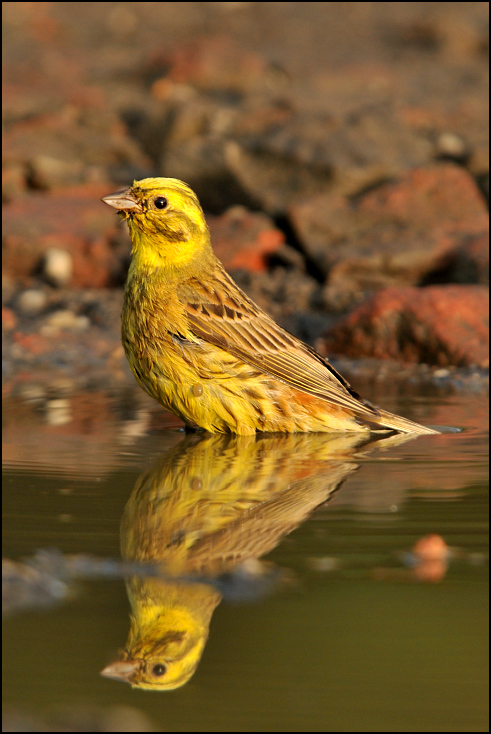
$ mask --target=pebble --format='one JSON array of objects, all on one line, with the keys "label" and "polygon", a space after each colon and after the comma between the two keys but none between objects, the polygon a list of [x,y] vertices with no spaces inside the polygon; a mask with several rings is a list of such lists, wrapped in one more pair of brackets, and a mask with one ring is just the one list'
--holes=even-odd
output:
[{"label": "pebble", "polygon": [[65,399],[55,399],[47,401],[45,415],[47,423],[52,426],[60,426],[71,422],[72,418],[70,406],[70,401]]},{"label": "pebble", "polygon": [[325,573],[333,571],[338,569],[340,565],[340,559],[333,557],[329,557],[311,557],[307,559],[307,564],[310,569],[317,572],[321,573]]},{"label": "pebble", "polygon": [[70,253],[63,249],[55,247],[50,247],[45,251],[43,266],[43,271],[46,278],[52,285],[59,287],[67,285],[72,276],[73,266],[72,257]]},{"label": "pebble", "polygon": [[[53,189],[80,182],[83,178],[84,172],[84,164],[81,160],[73,159],[62,159],[47,155],[39,155],[31,157],[30,166],[30,179],[37,188],[43,189]],[[71,111],[68,107],[67,114],[70,117]]]},{"label": "pebble", "polygon": [[82,315],[78,316],[72,311],[68,309],[56,311],[47,318],[45,323],[40,330],[40,334],[44,336],[51,336],[62,330],[66,330],[74,332],[82,332],[88,329],[90,325],[90,319],[86,316]]},{"label": "pebble", "polygon": [[24,316],[35,316],[41,313],[47,305],[47,296],[44,291],[37,289],[29,289],[22,292],[17,299],[17,308]]},{"label": "pebble", "polygon": [[464,160],[469,156],[469,149],[465,140],[455,133],[449,132],[443,132],[438,137],[436,143],[437,151],[439,155],[459,161]]},{"label": "pebble", "polygon": [[46,398],[46,390],[43,386],[34,384],[28,384],[22,385],[19,389],[19,397],[25,402],[34,405],[42,405]]},{"label": "pebble", "polygon": [[450,370],[445,368],[440,368],[436,370],[435,370],[433,374],[434,377],[437,378],[442,379],[448,377],[450,374]]}]

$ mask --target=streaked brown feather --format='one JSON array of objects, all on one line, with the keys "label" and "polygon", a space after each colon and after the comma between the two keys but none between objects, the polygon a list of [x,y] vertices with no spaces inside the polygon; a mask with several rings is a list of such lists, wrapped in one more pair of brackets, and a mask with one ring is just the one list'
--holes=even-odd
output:
[{"label": "streaked brown feather", "polygon": [[192,278],[177,286],[177,295],[186,312],[190,328],[195,335],[235,356],[264,373],[281,381],[289,386],[353,411],[358,415],[369,414],[373,419],[379,415],[376,409],[362,400],[342,377],[321,357],[305,344],[284,330],[244,294],[217,262],[213,280],[209,277],[206,289],[200,280]]}]

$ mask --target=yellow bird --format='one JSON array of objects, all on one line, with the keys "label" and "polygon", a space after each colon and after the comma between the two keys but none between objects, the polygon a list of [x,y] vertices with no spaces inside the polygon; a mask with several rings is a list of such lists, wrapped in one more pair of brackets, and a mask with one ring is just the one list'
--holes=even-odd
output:
[{"label": "yellow bird", "polygon": [[435,431],[379,409],[360,397],[333,367],[310,347],[281,328],[242,291],[226,272],[212,250],[209,232],[202,209],[194,192],[183,182],[170,178],[147,178],[101,200],[117,210],[128,225],[132,241],[132,259],[126,284],[122,321],[122,339],[129,365],[142,388],[165,408],[180,417],[191,427],[200,427],[214,433],[254,434],[258,432],[364,431],[386,429],[409,433],[431,433]]}]

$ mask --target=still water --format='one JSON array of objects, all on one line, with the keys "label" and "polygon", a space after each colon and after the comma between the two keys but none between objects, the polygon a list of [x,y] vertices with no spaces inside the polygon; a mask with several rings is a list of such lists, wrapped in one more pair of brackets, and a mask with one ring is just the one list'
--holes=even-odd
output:
[{"label": "still water", "polygon": [[[64,599],[42,609],[12,610],[4,622],[4,703],[16,710],[49,715],[61,709],[124,706],[142,710],[157,731],[487,731],[488,501],[486,401],[482,395],[466,394],[378,398],[385,408],[429,425],[459,427],[463,431],[413,439],[381,438],[370,443],[351,436],[302,436],[229,437],[183,434],[176,421],[142,397],[90,393],[39,404],[20,399],[4,401],[3,556],[16,560],[47,548],[93,559],[75,581],[63,577]],[[122,558],[129,564],[148,564],[140,575],[99,574],[97,561]],[[418,541],[427,554],[410,553]],[[130,678],[136,688],[112,678]]]}]

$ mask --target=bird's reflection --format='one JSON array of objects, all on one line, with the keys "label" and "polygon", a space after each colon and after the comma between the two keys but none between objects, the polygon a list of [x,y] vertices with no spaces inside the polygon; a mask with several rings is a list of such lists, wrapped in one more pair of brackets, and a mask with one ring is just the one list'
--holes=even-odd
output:
[{"label": "bird's reflection", "polygon": [[352,434],[305,434],[254,436],[211,435],[187,435],[138,480],[126,506],[121,525],[121,544],[123,557],[129,561],[162,563],[168,578],[162,579],[137,576],[127,579],[127,586],[132,612],[130,633],[122,657],[102,671],[103,675],[128,682],[135,687],[156,690],[167,690],[179,687],[188,681],[196,670],[207,639],[212,613],[222,599],[224,588],[218,581],[246,569],[245,577],[262,566],[257,560],[273,548],[327,499],[357,467],[356,455],[363,446],[364,453],[373,446],[400,440],[396,436],[379,440]]}]

